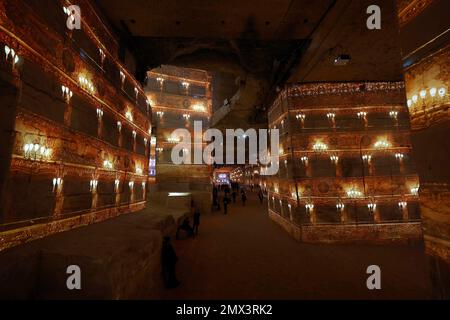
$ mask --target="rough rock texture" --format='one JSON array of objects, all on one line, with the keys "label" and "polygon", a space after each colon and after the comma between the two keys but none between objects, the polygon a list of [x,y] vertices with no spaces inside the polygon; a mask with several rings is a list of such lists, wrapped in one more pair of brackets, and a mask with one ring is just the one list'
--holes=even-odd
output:
[{"label": "rough rock texture", "polygon": [[[447,299],[450,297],[450,169],[449,165],[450,159],[450,101],[448,92],[450,80],[450,68],[448,63],[450,55],[450,43],[448,35],[449,21],[445,15],[450,9],[450,2],[443,0],[414,0],[398,2],[399,17],[401,24],[400,33],[401,37],[405,79],[412,129],[412,143],[420,180],[420,202],[426,251],[429,256],[435,297]],[[432,97],[431,88],[443,88],[447,91],[442,96],[437,93]],[[426,93],[424,99],[420,94]],[[414,102],[415,96],[419,99]]]},{"label": "rough rock texture", "polygon": [[[403,82],[340,82],[287,85],[269,111],[269,127],[280,131],[280,156],[278,173],[264,178],[263,188],[267,189],[269,200],[269,209],[280,216],[281,224],[299,240],[312,242],[373,241],[397,241],[404,237],[405,241],[421,239],[420,218],[417,193],[413,189],[419,185],[412,154],[408,111],[404,103],[405,91]],[[385,141],[389,147],[380,149],[379,141]],[[369,208],[371,203],[376,209]],[[351,194],[356,191],[357,197]],[[404,202],[404,207],[399,206]]]},{"label": "rough rock texture", "polygon": [[[81,0],[77,3],[83,8],[83,23],[87,26],[72,34],[65,26],[65,16],[60,2],[27,0],[21,1],[0,0],[0,40],[2,52],[5,48],[11,54],[2,56],[0,60],[0,104],[7,115],[2,114],[0,124],[1,139],[0,168],[0,251],[25,242],[88,224],[98,222],[125,213],[138,211],[145,207],[148,172],[151,115],[142,86],[131,76],[132,69],[126,69],[127,61],[119,61],[117,39],[94,11],[90,1]],[[18,56],[16,64],[12,52]]]},{"label": "rough rock texture", "polygon": [[[119,217],[86,227],[55,235],[3,252],[0,256],[0,298],[15,299],[111,299],[159,298],[162,289],[161,268],[161,249],[162,237],[166,234],[175,234],[176,224],[187,212],[171,210],[171,215],[164,214],[168,211],[164,207],[159,207],[137,213]],[[77,265],[81,268],[82,290],[69,291],[66,286],[67,275],[66,270],[69,265]]]}]

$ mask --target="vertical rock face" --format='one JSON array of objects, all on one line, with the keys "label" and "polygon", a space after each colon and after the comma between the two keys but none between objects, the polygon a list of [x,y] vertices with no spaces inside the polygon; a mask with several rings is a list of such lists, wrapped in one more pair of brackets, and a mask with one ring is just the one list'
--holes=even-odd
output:
[{"label": "vertical rock face", "polygon": [[145,206],[148,167],[151,115],[143,89],[126,68],[128,61],[120,62],[118,58],[119,48],[117,40],[99,18],[88,1],[79,1],[83,23],[81,29],[70,30],[66,25],[67,16],[59,2],[51,1],[42,2],[33,0],[19,1],[1,0],[0,41],[2,54],[0,60],[0,82],[2,113],[1,120],[0,189],[1,209],[0,250],[31,240],[141,209]]},{"label": "vertical rock face", "polygon": [[[244,129],[261,127],[266,125],[266,120],[265,113],[261,108],[263,103],[263,99],[266,95],[268,90],[268,85],[264,79],[258,78],[248,73],[245,78],[238,78],[238,82],[239,86],[237,91],[234,96],[229,100],[229,105],[221,108],[229,108],[221,114],[221,109],[216,111],[213,117],[214,122],[212,126],[220,128],[242,128]],[[220,118],[216,116],[220,114]]]},{"label": "vertical rock face", "polygon": [[450,69],[448,63],[450,56],[450,42],[447,32],[449,27],[448,20],[444,15],[450,10],[448,1],[432,0],[403,1],[398,4],[405,69],[404,67],[406,88],[412,128],[412,141],[420,182],[420,202],[426,250],[430,257],[436,297],[449,299],[450,295],[450,171],[449,167],[450,159],[450,110],[449,99]]},{"label": "vertical rock face", "polygon": [[279,171],[276,176],[268,177],[265,186],[268,190],[270,214],[275,221],[279,222],[299,240],[316,242],[379,241],[417,241],[421,239],[420,218],[417,190],[419,182],[414,164],[410,139],[410,127],[407,109],[404,103],[404,82],[369,82],[365,83],[323,83],[290,85],[281,93],[269,112],[269,128],[280,130],[280,146]]}]

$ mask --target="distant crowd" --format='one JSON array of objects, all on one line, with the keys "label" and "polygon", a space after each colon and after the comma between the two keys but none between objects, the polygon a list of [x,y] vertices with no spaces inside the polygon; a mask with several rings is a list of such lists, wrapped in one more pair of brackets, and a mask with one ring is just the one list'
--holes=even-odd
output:
[{"label": "distant crowd", "polygon": [[[238,194],[242,206],[245,207],[248,199],[246,188],[236,183],[229,185],[213,186],[212,203],[212,212],[223,212],[226,216],[228,213],[228,206],[231,204],[236,204],[237,202]],[[166,288],[175,288],[181,284],[177,279],[175,272],[175,268],[178,258],[172,245],[170,239],[170,237],[166,236],[163,241],[162,252],[162,268],[164,281]],[[192,226],[190,221],[190,217],[186,217],[178,227],[176,233],[176,239],[179,239],[181,231],[189,237],[194,238],[198,235],[200,223],[201,212],[199,207],[192,200],[191,205],[191,216],[193,220]],[[258,186],[258,197],[261,204],[263,204],[264,199],[264,195],[261,189]],[[253,186],[249,186],[249,190],[253,192]]]},{"label": "distant crowd", "polygon": [[[214,186],[213,189],[213,211],[221,211],[223,206],[223,213],[228,215],[228,205],[232,203],[232,204],[236,204],[238,196],[239,194],[242,206],[245,207],[248,198],[246,188],[242,187],[238,183],[234,183],[230,185]],[[258,196],[262,205],[263,202],[263,194],[261,189],[259,188]],[[251,186],[249,191],[253,191],[253,186]]]}]

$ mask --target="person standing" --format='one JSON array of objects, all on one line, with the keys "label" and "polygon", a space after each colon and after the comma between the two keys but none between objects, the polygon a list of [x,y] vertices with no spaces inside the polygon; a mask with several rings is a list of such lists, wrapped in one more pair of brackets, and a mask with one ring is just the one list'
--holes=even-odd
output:
[{"label": "person standing", "polygon": [[232,195],[232,196],[233,203],[237,203],[236,202],[237,193],[236,190],[233,190]]},{"label": "person standing", "polygon": [[193,222],[194,236],[198,235],[198,231],[200,223],[200,211],[198,207],[196,207],[194,213],[194,218],[193,216],[194,221]]},{"label": "person standing", "polygon": [[178,228],[176,234],[176,239],[179,239],[179,231],[182,230],[186,232],[189,237],[194,237],[194,230],[192,226],[191,228],[190,222],[188,217],[186,218],[185,218],[183,222]]},{"label": "person standing", "polygon": [[178,258],[172,245],[170,241],[170,237],[166,236],[163,240],[162,249],[162,269],[164,281],[166,288],[170,289],[178,287],[180,284],[176,277],[175,269]]}]

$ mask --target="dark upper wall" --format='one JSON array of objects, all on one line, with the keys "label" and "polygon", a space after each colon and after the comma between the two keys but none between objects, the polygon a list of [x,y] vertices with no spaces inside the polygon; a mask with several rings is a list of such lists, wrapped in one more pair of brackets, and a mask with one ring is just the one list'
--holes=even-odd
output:
[{"label": "dark upper wall", "polygon": [[95,0],[103,9],[105,14],[116,27],[126,26],[134,36],[144,37],[165,38],[229,39],[245,38],[278,39],[282,38],[299,39],[307,38],[324,12],[334,0],[299,0],[295,1],[287,0],[255,0],[203,1],[199,0],[181,1],[177,0],[149,1]]},{"label": "dark upper wall", "polygon": [[239,87],[237,84],[237,80],[236,76],[230,73],[217,72],[213,74],[212,84],[213,94],[213,111],[217,110],[224,105],[224,100],[227,99],[230,101],[231,99],[236,93]]},{"label": "dark upper wall", "polygon": [[[399,13],[401,26],[400,33],[403,59],[405,67],[412,65],[448,44],[450,40],[449,23],[448,14],[450,11],[450,1],[446,0],[420,1],[409,1],[408,7],[399,3]],[[422,6],[416,7],[423,2]]]},{"label": "dark upper wall", "polygon": [[[400,48],[398,32],[397,12],[394,0],[362,0],[358,1],[346,0],[339,0],[336,4],[318,27],[312,37],[312,42],[289,80],[291,82],[361,81],[397,81],[403,79],[402,74]],[[366,12],[368,5],[378,5],[381,9],[381,30],[369,30],[366,25],[366,21],[369,16]],[[346,66],[338,67],[333,65],[334,58],[340,54],[349,54],[352,58],[351,63]]]}]

